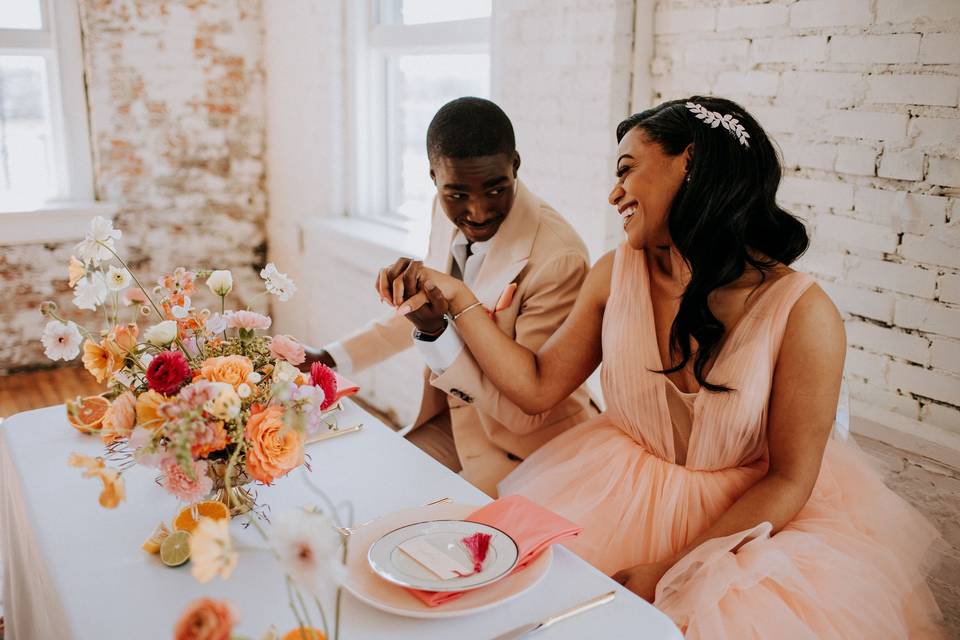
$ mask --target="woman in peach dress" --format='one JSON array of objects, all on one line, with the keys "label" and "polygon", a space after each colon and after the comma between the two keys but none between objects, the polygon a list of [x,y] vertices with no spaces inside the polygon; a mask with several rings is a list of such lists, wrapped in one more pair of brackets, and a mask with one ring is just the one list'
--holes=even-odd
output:
[{"label": "woman in peach dress", "polygon": [[808,276],[787,267],[808,247],[804,226],[774,202],[781,172],[777,155],[760,125],[740,106],[727,100],[697,96],[667,103],[628,118],[618,128],[617,182],[609,198],[622,217],[627,241],[595,264],[567,321],[536,355],[515,343],[475,306],[476,298],[461,282],[405,260],[380,273],[380,292],[407,312],[425,303],[447,310],[477,363],[504,394],[532,415],[547,410],[579,386],[602,361],[602,383],[608,411],[544,445],[500,484],[501,495],[522,494],[584,526],[584,533],[566,546],[669,614],[689,639],[937,638],[939,612],[925,581],[925,562],[938,533],[912,508],[887,488],[856,446],[829,439],[842,376],[845,341],[842,320],[828,297]]}]

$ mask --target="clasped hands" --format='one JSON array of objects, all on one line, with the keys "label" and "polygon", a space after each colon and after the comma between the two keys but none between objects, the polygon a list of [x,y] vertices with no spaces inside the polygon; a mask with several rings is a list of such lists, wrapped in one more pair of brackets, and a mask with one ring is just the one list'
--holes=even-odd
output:
[{"label": "clasped hands", "polygon": [[422,333],[436,335],[446,329],[446,314],[455,314],[477,301],[472,292],[459,280],[449,275],[424,266],[422,262],[406,258],[401,258],[388,267],[379,271],[376,286],[380,298],[396,308],[398,313],[408,318]]}]

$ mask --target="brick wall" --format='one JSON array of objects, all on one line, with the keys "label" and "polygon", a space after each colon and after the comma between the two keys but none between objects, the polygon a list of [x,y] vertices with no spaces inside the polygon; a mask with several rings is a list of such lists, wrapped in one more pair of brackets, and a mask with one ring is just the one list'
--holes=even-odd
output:
[{"label": "brick wall", "polygon": [[[137,274],[152,278],[177,265],[219,266],[233,270],[240,291],[260,292],[256,267],[265,260],[264,119],[261,60],[260,0],[183,0],[164,2],[81,0],[81,14],[96,186],[99,198],[120,205],[115,224],[125,232],[120,245]],[[0,371],[46,364],[39,341],[43,321],[36,310],[43,299],[54,298],[63,310],[73,310],[65,269],[74,243],[26,245],[0,248],[0,298],[15,302],[0,309]],[[92,320],[88,312],[72,313],[74,318]]]},{"label": "brick wall", "polygon": [[807,221],[814,241],[801,266],[814,273],[847,316],[850,348],[847,365],[853,413],[936,441],[947,432],[960,433],[960,228],[960,109],[960,4],[953,0],[805,0],[747,4],[710,0],[660,0],[654,13],[655,55],[652,65],[655,101],[710,92],[737,100],[751,110],[780,144],[786,169],[779,199]]}]

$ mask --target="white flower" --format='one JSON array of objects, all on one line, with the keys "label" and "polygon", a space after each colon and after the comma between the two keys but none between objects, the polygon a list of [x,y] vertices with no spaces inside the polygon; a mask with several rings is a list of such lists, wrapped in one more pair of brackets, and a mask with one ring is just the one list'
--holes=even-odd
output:
[{"label": "white flower", "polygon": [[157,346],[164,346],[174,341],[177,336],[177,325],[176,321],[170,320],[166,320],[152,326],[145,332],[144,337],[146,341]]},{"label": "white flower", "polygon": [[243,399],[247,398],[251,395],[252,391],[251,387],[247,383],[242,383],[236,387],[236,393],[239,397]]},{"label": "white flower", "polygon": [[112,291],[120,291],[128,287],[131,282],[131,274],[125,269],[119,268],[115,266],[111,266],[106,275],[106,283],[108,288]]},{"label": "white flower", "polygon": [[323,514],[298,510],[279,515],[275,522],[270,534],[271,543],[279,557],[282,569],[296,582],[312,594],[316,594],[325,586],[332,588],[340,584],[344,576],[344,568],[340,560],[341,539],[329,520]]},{"label": "white flower", "polygon": [[80,280],[75,287],[73,300],[75,305],[79,308],[95,311],[99,305],[103,304],[106,299],[108,291],[102,273],[98,272],[94,272],[87,277]]},{"label": "white flower", "polygon": [[262,379],[261,374],[253,370],[247,377],[247,382],[254,385],[258,384]]},{"label": "white flower", "polygon": [[232,275],[229,270],[216,270],[211,273],[206,282],[207,285],[212,292],[219,296],[225,296],[232,290],[233,282]]},{"label": "white flower", "polygon": [[225,580],[229,578],[238,561],[238,555],[233,547],[229,532],[229,518],[217,519],[202,517],[199,521],[190,538],[191,573],[198,582],[204,583],[208,582],[218,575]]},{"label": "white flower", "polygon": [[272,376],[274,383],[285,383],[294,381],[300,373],[299,370],[288,362],[283,360],[279,360],[275,362]]},{"label": "white flower", "polygon": [[101,216],[97,216],[92,221],[84,240],[79,243],[76,248],[81,259],[95,266],[101,261],[110,259],[113,255],[110,250],[114,248],[114,241],[121,237],[122,232],[113,228],[112,221]]},{"label": "white flower", "polygon": [[173,305],[171,309],[171,314],[178,319],[183,319],[188,317],[191,306],[191,300],[189,296],[184,296],[184,305]]},{"label": "white flower", "polygon": [[213,334],[218,334],[224,332],[227,328],[227,322],[225,317],[219,313],[214,313],[206,320],[205,327],[207,331]]},{"label": "white flower", "polygon": [[56,320],[47,323],[42,334],[41,341],[45,349],[45,355],[52,360],[73,360],[79,353],[82,337],[76,324],[71,321],[66,323]]},{"label": "white flower", "polygon": [[266,282],[266,288],[268,292],[277,296],[279,300],[284,302],[288,300],[296,290],[294,282],[285,274],[279,272],[275,264],[271,262],[267,264],[265,268],[261,270],[260,275]]},{"label": "white flower", "polygon": [[223,420],[229,420],[234,418],[238,415],[241,408],[241,398],[230,384],[224,383],[215,383],[217,390],[217,395],[204,405],[204,409],[212,415]]}]

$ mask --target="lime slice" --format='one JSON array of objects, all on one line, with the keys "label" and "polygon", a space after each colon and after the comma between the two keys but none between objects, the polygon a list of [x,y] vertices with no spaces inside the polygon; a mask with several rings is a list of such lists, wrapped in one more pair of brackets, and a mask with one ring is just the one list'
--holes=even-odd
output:
[{"label": "lime slice", "polygon": [[188,531],[181,531],[172,532],[162,543],[160,547],[160,554],[162,562],[166,565],[172,567],[177,567],[187,562],[190,557],[190,541],[191,535]]}]

